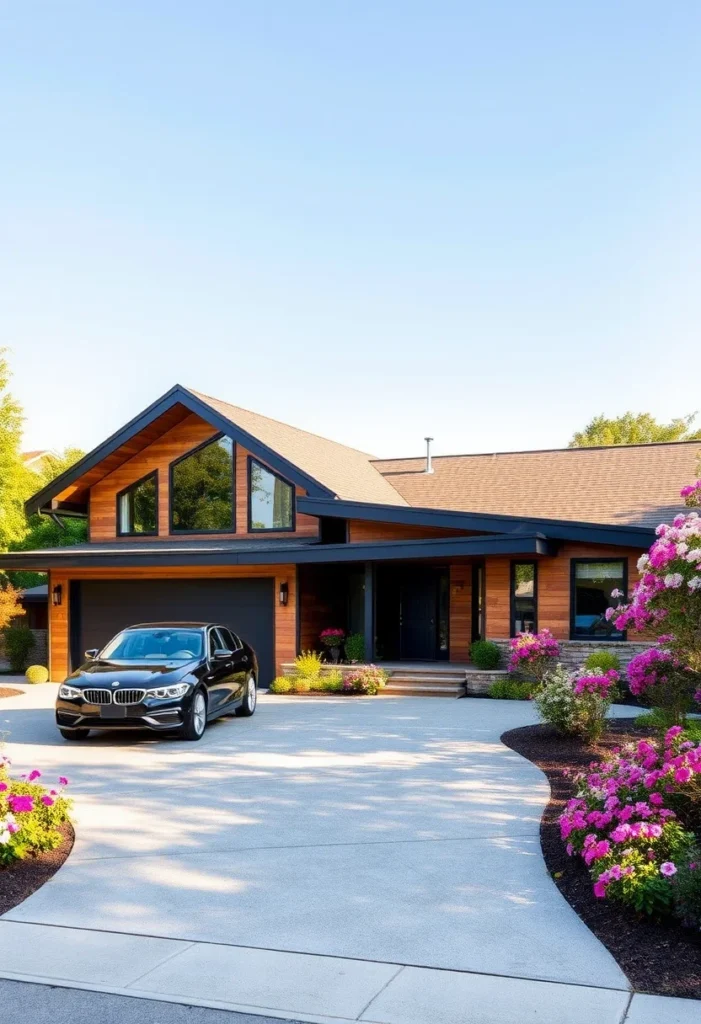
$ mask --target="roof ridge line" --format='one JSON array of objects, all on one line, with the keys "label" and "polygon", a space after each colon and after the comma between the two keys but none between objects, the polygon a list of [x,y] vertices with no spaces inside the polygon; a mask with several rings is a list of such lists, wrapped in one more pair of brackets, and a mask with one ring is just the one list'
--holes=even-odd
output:
[{"label": "roof ridge line", "polygon": [[[486,451],[467,453],[437,454],[432,456],[432,460],[451,458],[477,458],[491,457],[499,455],[518,455],[585,452],[598,451],[625,450],[641,448],[653,448],[667,446],[696,445],[701,447],[701,438],[672,441],[644,442],[628,444],[579,446],[556,448]],[[370,462],[407,462],[412,461],[425,462],[425,454],[399,457],[371,458]]]}]

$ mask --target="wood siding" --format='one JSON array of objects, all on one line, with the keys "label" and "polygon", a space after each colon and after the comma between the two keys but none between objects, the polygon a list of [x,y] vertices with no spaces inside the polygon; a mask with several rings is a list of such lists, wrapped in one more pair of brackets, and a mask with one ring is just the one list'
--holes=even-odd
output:
[{"label": "wood siding", "polygon": [[374,542],[400,540],[410,540],[431,539],[455,536],[465,536],[472,535],[473,531],[465,531],[461,530],[367,521],[361,520],[349,520],[349,542]]},{"label": "wood siding", "polygon": [[[276,673],[280,675],[282,662],[293,660],[297,652],[297,573],[295,565],[208,567],[204,569],[186,567],[155,569],[95,569],[71,570],[67,572],[51,572],[49,576],[49,594],[56,584],[62,584],[62,602],[60,606],[49,605],[50,679],[55,682],[61,682],[69,672],[70,648],[69,584],[71,579],[80,580],[113,580],[174,579],[190,579],[199,577],[214,578],[237,578],[270,577],[274,578],[274,640]],[[288,583],[288,605],[280,605],[278,599],[279,587],[282,582]]]},{"label": "wood siding", "polygon": [[457,662],[463,662],[468,660],[472,632],[472,595],[471,584],[472,568],[470,564],[464,563],[450,565],[450,627],[449,650],[450,661]]},{"label": "wood siding", "polygon": [[[89,521],[91,541],[102,541],[119,539],[152,541],[169,538],[169,469],[170,463],[219,433],[212,426],[195,414],[191,414],[106,476],[91,488]],[[116,494],[154,470],[158,473],[159,525],[159,538],[117,538],[116,507]],[[221,538],[265,538],[265,533],[248,533],[247,450],[236,444],[236,532],[231,534],[216,534]],[[295,531],[269,534],[279,539],[288,536],[318,536],[318,518],[298,513]],[[297,486],[296,492],[299,497],[307,493]],[[187,534],[188,538],[196,538],[197,534]]]}]

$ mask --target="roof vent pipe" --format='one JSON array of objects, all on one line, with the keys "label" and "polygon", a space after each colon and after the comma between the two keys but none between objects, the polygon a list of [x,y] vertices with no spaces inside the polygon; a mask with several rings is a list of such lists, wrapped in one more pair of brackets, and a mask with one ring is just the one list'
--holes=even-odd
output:
[{"label": "roof vent pipe", "polygon": [[431,437],[425,437],[424,439],[426,442],[426,460],[425,473],[429,474],[433,473],[432,461],[431,454],[431,443],[434,439]]}]

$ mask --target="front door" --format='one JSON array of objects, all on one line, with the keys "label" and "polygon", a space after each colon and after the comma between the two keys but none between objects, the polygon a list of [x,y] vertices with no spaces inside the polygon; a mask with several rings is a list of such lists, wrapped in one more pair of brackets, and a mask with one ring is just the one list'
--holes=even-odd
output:
[{"label": "front door", "polygon": [[419,572],[407,575],[402,581],[400,589],[400,657],[404,660],[432,660],[437,657],[438,637],[437,617],[438,611],[438,576],[432,572]]}]

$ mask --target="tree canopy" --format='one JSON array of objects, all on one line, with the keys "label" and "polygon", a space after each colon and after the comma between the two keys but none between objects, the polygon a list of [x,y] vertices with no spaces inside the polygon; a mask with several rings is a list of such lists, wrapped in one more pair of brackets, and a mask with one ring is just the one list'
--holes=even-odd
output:
[{"label": "tree canopy", "polygon": [[701,430],[692,433],[691,428],[697,413],[673,419],[670,423],[659,423],[652,414],[627,412],[616,418],[607,418],[602,414],[594,417],[583,430],[575,433],[568,444],[569,448],[582,447],[642,444],[646,443],[693,440],[701,440]]}]

